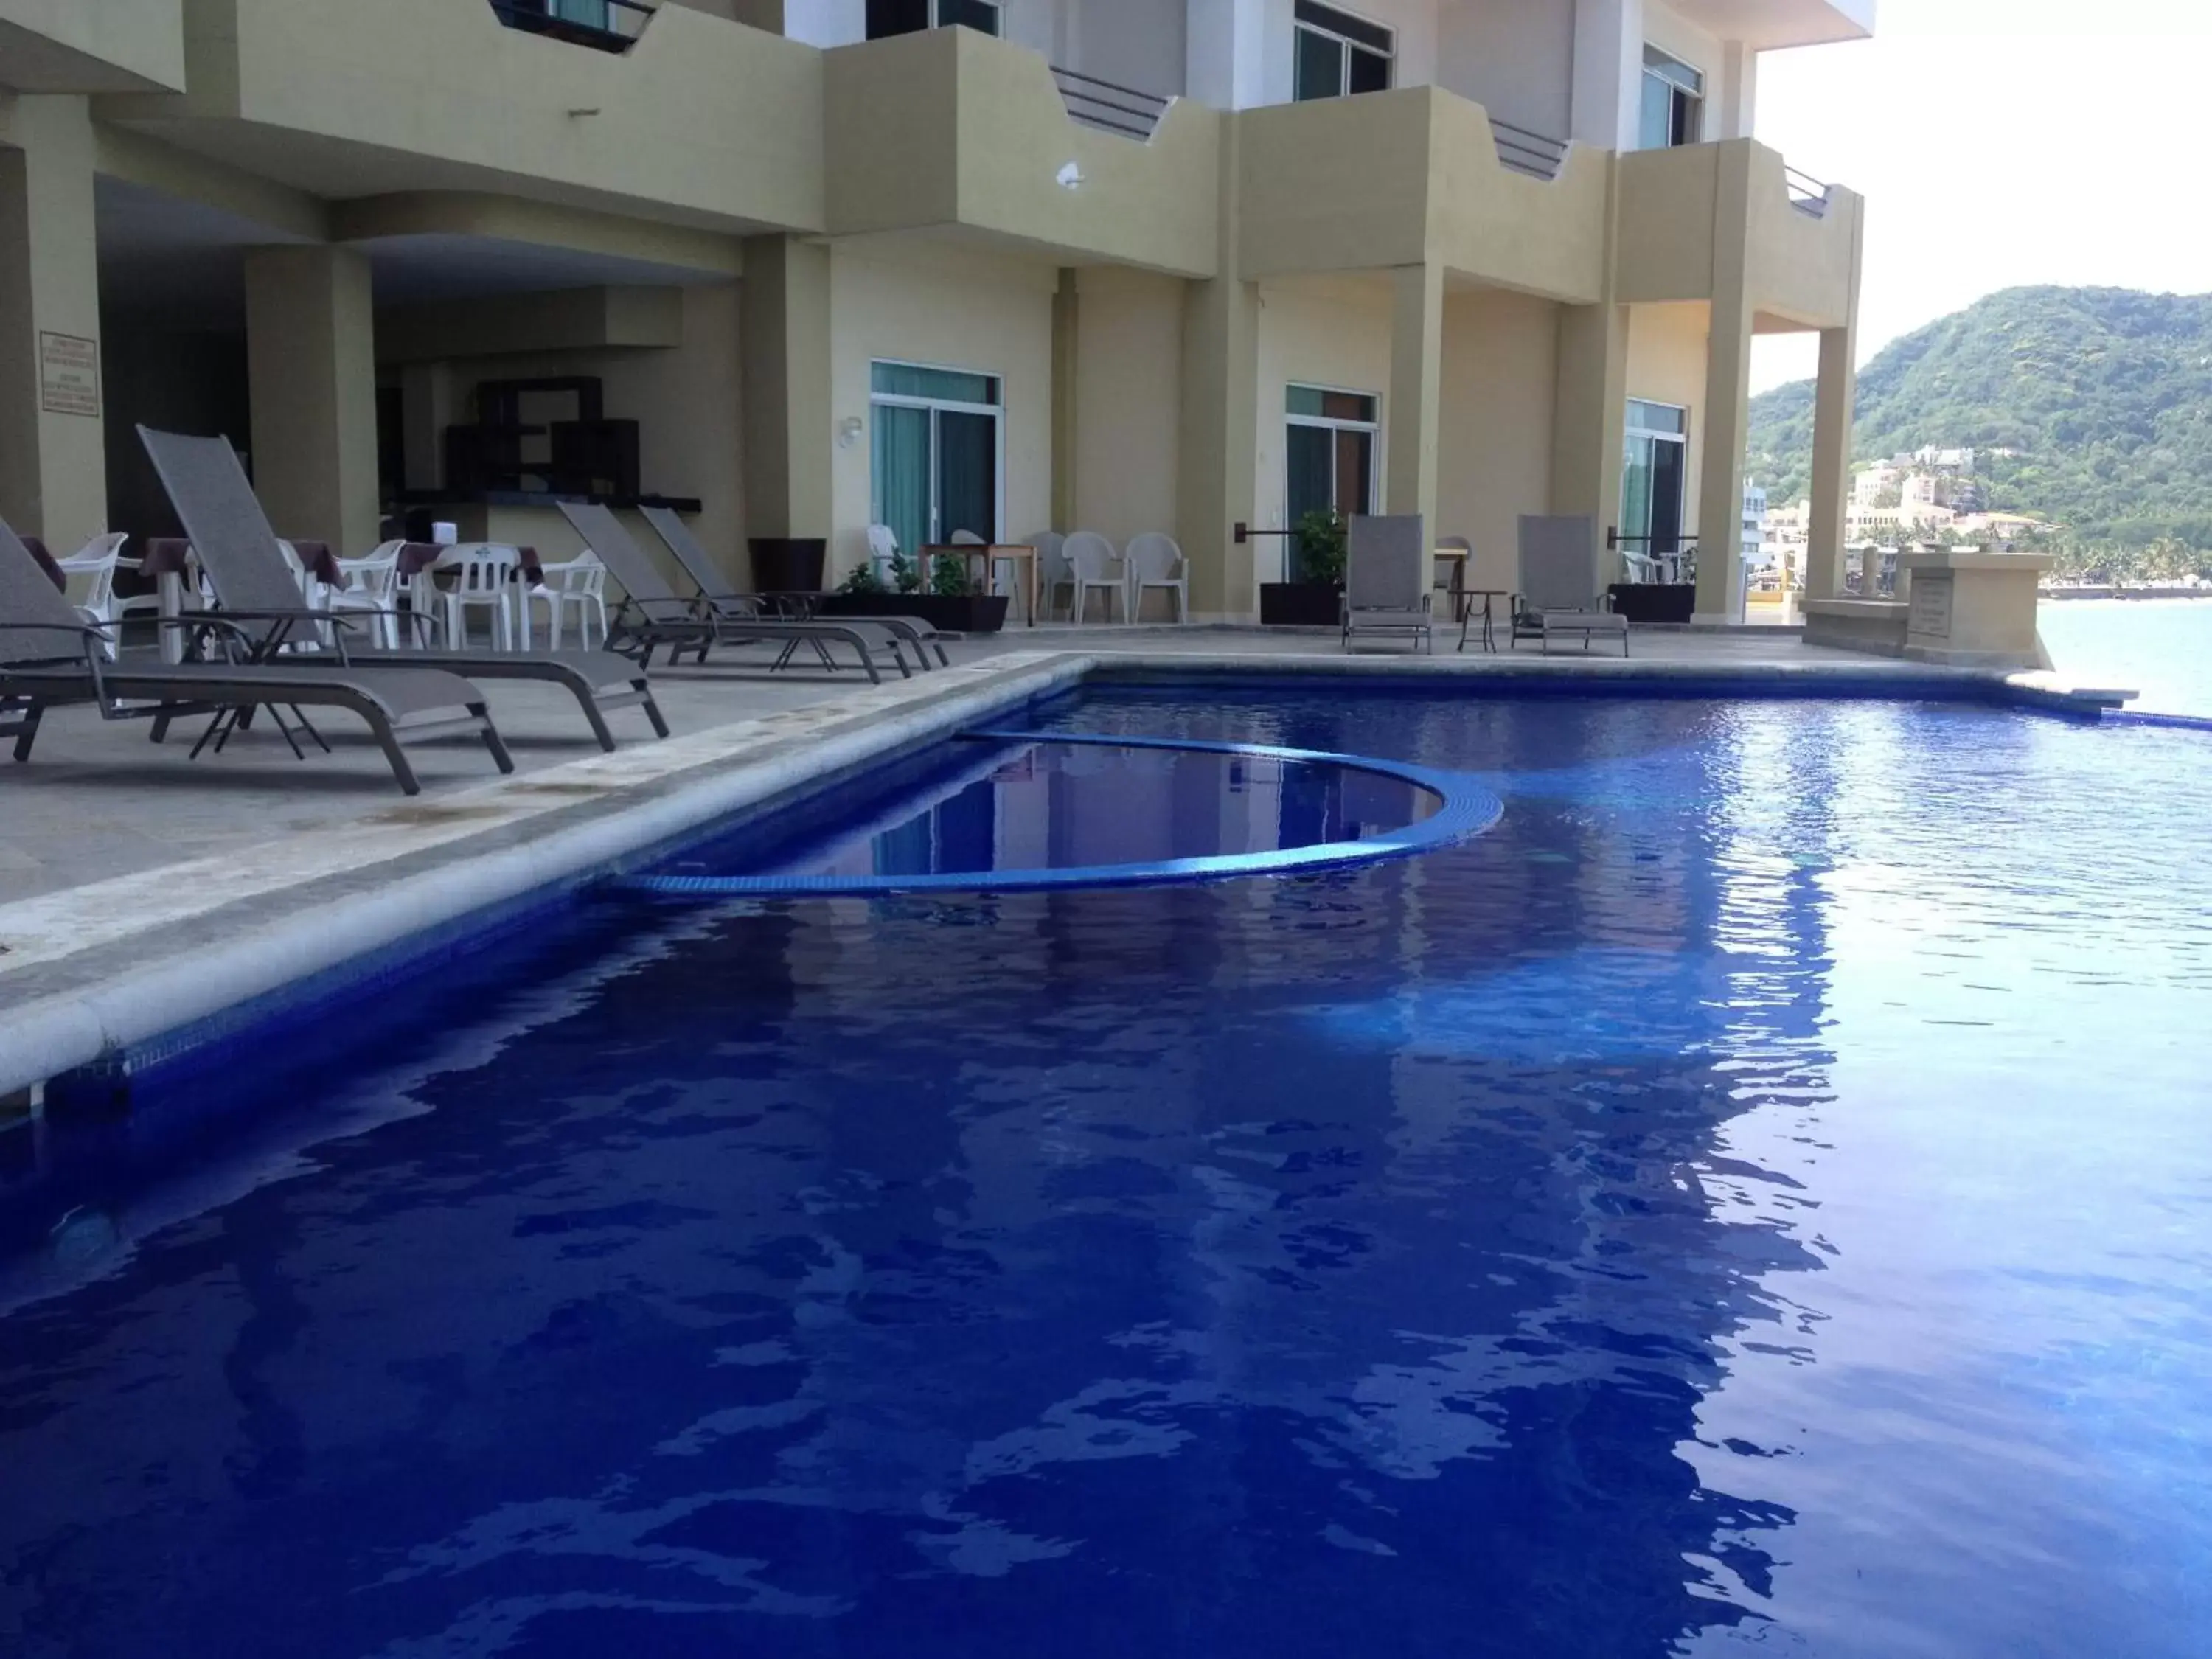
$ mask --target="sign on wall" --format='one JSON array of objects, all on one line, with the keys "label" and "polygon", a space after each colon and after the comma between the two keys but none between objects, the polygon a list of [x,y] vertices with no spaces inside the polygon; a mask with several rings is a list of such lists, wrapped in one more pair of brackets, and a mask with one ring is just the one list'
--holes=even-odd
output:
[{"label": "sign on wall", "polygon": [[1910,592],[1908,618],[1908,637],[1949,638],[1952,629],[1954,584],[1950,572],[1924,572],[1916,573]]},{"label": "sign on wall", "polygon": [[41,409],[46,412],[99,418],[100,411],[98,341],[43,330],[40,334]]}]

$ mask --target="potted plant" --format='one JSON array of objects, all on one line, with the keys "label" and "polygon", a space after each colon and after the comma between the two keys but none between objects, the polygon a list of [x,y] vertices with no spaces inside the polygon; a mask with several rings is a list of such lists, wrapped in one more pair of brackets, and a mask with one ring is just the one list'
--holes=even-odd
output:
[{"label": "potted plant", "polygon": [[1344,514],[1333,507],[1310,510],[1298,520],[1293,539],[1292,580],[1261,586],[1261,621],[1265,626],[1337,627],[1341,620],[1342,586],[1346,555],[1348,525]]},{"label": "potted plant", "polygon": [[817,614],[825,617],[906,616],[926,621],[940,631],[962,634],[997,632],[1003,628],[1010,601],[1006,595],[994,596],[980,591],[960,558],[942,556],[933,562],[927,592],[915,563],[900,551],[889,561],[888,580],[871,562],[854,569],[836,592],[823,598]]}]

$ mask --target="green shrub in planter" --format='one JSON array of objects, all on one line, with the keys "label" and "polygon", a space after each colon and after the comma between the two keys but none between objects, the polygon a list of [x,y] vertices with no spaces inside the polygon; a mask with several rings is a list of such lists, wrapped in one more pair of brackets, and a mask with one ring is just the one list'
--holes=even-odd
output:
[{"label": "green shrub in planter", "polygon": [[1302,516],[1295,527],[1298,553],[1297,580],[1304,582],[1340,585],[1344,578],[1347,553],[1347,524],[1344,514],[1334,508],[1316,508]]}]

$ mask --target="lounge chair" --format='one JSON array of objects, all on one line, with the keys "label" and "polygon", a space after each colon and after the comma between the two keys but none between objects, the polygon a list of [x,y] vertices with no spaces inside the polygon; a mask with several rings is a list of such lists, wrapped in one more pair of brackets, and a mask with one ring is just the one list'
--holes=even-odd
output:
[{"label": "lounge chair", "polygon": [[[445,668],[480,679],[514,679],[553,683],[572,694],[599,746],[611,752],[617,745],[605,718],[611,710],[637,706],[660,738],[670,730],[653,696],[643,665],[607,651],[518,652],[355,647],[348,637],[356,623],[368,640],[393,624],[399,614],[353,607],[325,612],[309,609],[277,539],[228,441],[155,432],[142,426],[138,433],[191,540],[225,616],[255,620],[270,643],[307,661],[326,653],[343,665]],[[424,619],[410,612],[408,619],[419,628]]]},{"label": "lounge chair", "polygon": [[1408,636],[1417,647],[1433,651],[1431,552],[1420,514],[1360,515],[1349,520],[1341,629],[1341,642],[1347,651],[1355,639],[1364,634]]},{"label": "lounge chair", "polygon": [[[757,597],[740,593],[672,508],[653,507],[641,509],[644,517],[700,591],[702,599],[716,617],[755,621],[765,615]],[[890,614],[858,618],[841,615],[836,621],[865,620],[889,630],[909,648],[915,660],[926,670],[936,665],[951,665],[938,629],[921,619]],[[932,665],[929,653],[933,648],[939,661]]]},{"label": "lounge chair", "polygon": [[308,657],[247,660],[259,646],[257,635],[232,618],[207,614],[164,623],[214,641],[234,659],[167,664],[151,653],[127,653],[111,661],[105,646],[117,623],[91,623],[59,592],[11,528],[0,521],[0,735],[14,736],[13,758],[28,761],[46,710],[58,706],[94,704],[104,720],[148,719],[158,741],[173,720],[208,714],[212,722],[192,751],[194,757],[211,744],[219,752],[247,710],[266,708],[298,757],[306,755],[283,711],[292,710],[299,730],[329,749],[301,710],[304,707],[339,708],[360,715],[375,736],[400,787],[410,796],[421,790],[402,745],[462,732],[481,738],[502,774],[514,768],[477,688],[457,675],[428,668],[337,666]]},{"label": "lounge chair", "polygon": [[1594,588],[1595,537],[1594,520],[1587,515],[1559,516],[1521,515],[1518,523],[1520,577],[1511,632],[1514,647],[1524,638],[1537,639],[1547,654],[1553,635],[1579,636],[1586,652],[1595,636],[1618,637],[1624,658],[1629,654],[1628,617],[1604,608]]},{"label": "lounge chair", "polygon": [[872,684],[881,684],[877,659],[887,655],[903,676],[911,676],[896,635],[875,623],[732,617],[717,615],[698,601],[681,599],[613,514],[603,506],[562,501],[559,509],[625,592],[612,618],[611,646],[637,649],[647,662],[655,648],[669,647],[672,663],[690,652],[702,663],[714,645],[781,644],[785,647],[773,668],[786,666],[801,646],[810,646],[826,670],[839,672],[829,645],[840,642],[852,647]]}]

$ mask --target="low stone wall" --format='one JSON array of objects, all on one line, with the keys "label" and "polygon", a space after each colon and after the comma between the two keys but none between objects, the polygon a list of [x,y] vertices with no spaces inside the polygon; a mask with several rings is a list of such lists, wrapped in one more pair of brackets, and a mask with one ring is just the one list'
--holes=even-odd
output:
[{"label": "low stone wall", "polygon": [[1905,601],[1835,599],[1804,600],[1803,608],[1806,644],[1893,657],[1905,655],[1909,605]]}]

